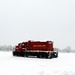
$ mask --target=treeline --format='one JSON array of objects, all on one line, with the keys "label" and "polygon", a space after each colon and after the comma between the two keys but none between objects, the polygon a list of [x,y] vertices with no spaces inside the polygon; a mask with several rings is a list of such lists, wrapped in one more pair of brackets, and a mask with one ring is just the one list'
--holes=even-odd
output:
[{"label": "treeline", "polygon": [[14,48],[14,46],[8,45],[1,45],[0,47],[0,51],[12,51]]},{"label": "treeline", "polygon": [[70,45],[69,47],[68,45],[67,47],[62,49],[56,48],[53,49],[58,50],[58,52],[65,53],[75,53],[75,50],[71,49]]}]

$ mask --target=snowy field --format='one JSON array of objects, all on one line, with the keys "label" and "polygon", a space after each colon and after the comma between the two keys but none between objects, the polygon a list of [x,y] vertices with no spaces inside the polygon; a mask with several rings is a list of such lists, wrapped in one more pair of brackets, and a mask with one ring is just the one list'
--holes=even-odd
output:
[{"label": "snowy field", "polygon": [[16,57],[12,56],[12,52],[1,52],[0,50],[0,75],[75,75],[75,53],[59,53],[59,54],[58,58],[48,59],[44,59],[34,58],[28,57],[30,58],[22,57]]}]

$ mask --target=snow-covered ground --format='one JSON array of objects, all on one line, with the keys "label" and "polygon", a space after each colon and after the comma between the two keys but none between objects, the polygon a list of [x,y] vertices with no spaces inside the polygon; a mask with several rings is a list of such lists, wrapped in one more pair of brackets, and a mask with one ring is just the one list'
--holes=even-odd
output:
[{"label": "snow-covered ground", "polygon": [[1,52],[0,50],[0,75],[75,75],[75,53],[59,53],[59,57],[58,58],[48,59],[44,59],[34,58],[28,57],[30,58],[22,57],[16,57],[12,56],[12,52]]}]

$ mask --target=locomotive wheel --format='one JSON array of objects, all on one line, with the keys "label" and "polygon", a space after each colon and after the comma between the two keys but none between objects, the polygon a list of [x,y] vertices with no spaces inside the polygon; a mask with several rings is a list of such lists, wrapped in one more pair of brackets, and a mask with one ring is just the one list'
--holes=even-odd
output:
[{"label": "locomotive wheel", "polygon": [[22,52],[21,52],[18,54],[22,57],[24,57],[24,53]]},{"label": "locomotive wheel", "polygon": [[40,58],[40,55],[37,55],[37,58]]},{"label": "locomotive wheel", "polygon": [[45,58],[48,58],[48,55],[46,55]]}]

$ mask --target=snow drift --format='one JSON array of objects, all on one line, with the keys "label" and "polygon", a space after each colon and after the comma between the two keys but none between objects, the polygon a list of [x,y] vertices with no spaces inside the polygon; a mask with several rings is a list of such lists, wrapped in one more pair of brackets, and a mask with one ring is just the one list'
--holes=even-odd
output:
[{"label": "snow drift", "polygon": [[42,59],[31,57],[25,58],[27,57],[16,57],[12,56],[12,52],[0,52],[0,75],[75,75],[75,53],[59,53],[59,54],[58,58],[48,59]]}]

